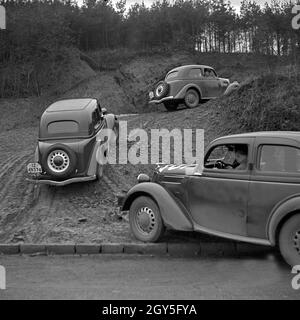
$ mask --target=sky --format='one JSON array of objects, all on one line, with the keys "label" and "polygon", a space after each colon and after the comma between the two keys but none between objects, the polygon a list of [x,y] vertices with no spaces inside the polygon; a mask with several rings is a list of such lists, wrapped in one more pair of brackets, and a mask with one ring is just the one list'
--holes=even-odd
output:
[{"label": "sky", "polygon": [[[154,1],[155,0],[128,0],[126,1],[127,7],[128,9],[132,4],[137,3],[141,3],[144,1],[145,5],[147,6],[151,6],[151,5]],[[234,8],[239,12],[240,4],[242,0],[230,0],[231,3]],[[263,6],[265,2],[271,3],[271,0],[256,0],[255,2]],[[80,6],[83,2],[83,0],[77,0],[77,1]],[[116,3],[119,0],[111,0],[114,2],[112,3]]]}]

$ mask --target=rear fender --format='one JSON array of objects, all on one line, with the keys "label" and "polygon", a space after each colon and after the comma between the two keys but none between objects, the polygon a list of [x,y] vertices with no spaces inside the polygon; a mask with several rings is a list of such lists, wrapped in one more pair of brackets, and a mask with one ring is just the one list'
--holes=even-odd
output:
[{"label": "rear fender", "polygon": [[175,99],[184,99],[185,95],[187,91],[187,90],[191,89],[195,89],[200,95],[200,100],[203,97],[201,89],[198,85],[194,84],[189,84],[187,85],[186,85],[178,92],[174,98]]},{"label": "rear fender", "polygon": [[128,211],[132,203],[137,197],[142,196],[149,196],[155,201],[159,208],[162,216],[163,221],[166,226],[176,230],[189,231],[193,231],[193,225],[191,220],[186,209],[182,205],[178,204],[172,196],[160,185],[156,183],[148,182],[144,182],[134,186],[134,187],[129,190],[125,199],[122,207],[122,211]]},{"label": "rear fender", "polygon": [[276,245],[276,237],[278,230],[278,228],[283,220],[297,212],[300,212],[300,194],[295,196],[280,203],[273,211],[267,225],[267,234],[270,241],[272,245]]}]

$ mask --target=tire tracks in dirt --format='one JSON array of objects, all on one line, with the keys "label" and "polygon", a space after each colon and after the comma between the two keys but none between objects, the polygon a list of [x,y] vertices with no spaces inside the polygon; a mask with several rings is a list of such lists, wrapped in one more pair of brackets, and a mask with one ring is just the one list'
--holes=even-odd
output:
[{"label": "tire tracks in dirt", "polygon": [[[32,235],[32,241],[34,242],[43,241],[46,237],[48,233],[52,230],[55,223],[57,211],[57,207],[59,203],[58,196],[58,189],[44,185],[40,186],[41,191],[40,196],[34,207],[32,209],[30,215],[30,223],[35,226],[35,231]],[[44,222],[47,221],[47,223]]]},{"label": "tire tracks in dirt", "polygon": [[1,237],[0,237],[2,241],[4,235],[5,240],[12,235],[10,232],[18,222],[20,217],[24,211],[25,207],[29,206],[32,188],[27,186],[25,179],[26,164],[30,159],[32,155],[32,152],[28,151],[27,152],[17,153],[6,157],[5,164],[2,163],[0,171],[0,177],[1,181],[0,190],[0,199]]},{"label": "tire tracks in dirt", "polygon": [[[0,173],[1,184],[0,187],[0,202],[2,207],[6,199],[8,195],[8,194],[15,195],[15,190],[16,190],[20,180],[25,177],[19,173],[23,172],[22,171],[25,173],[25,165],[28,161],[31,153],[28,152],[24,154],[23,155],[14,157],[12,161],[3,168],[2,169]],[[7,180],[5,178],[8,176]]]},{"label": "tire tracks in dirt", "polygon": [[16,165],[16,163],[20,161],[20,156],[18,155],[11,155],[10,157],[6,158],[5,162],[7,163],[5,164],[1,167],[0,172],[0,179],[4,179],[2,178],[7,174],[12,172],[8,170],[11,169]]}]

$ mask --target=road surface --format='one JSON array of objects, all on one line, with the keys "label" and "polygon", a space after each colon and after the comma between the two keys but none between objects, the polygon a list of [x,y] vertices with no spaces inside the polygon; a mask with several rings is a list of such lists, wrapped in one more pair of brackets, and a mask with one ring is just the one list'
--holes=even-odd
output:
[{"label": "road surface", "polygon": [[262,259],[251,257],[241,259],[233,258],[215,258],[193,257],[174,258],[165,256],[161,257],[130,255],[97,255],[93,256],[0,256],[0,262],[6,269],[6,290],[0,290],[0,299],[273,299],[300,299],[300,290],[293,290],[291,284],[293,276],[290,269],[277,259],[272,256]]}]

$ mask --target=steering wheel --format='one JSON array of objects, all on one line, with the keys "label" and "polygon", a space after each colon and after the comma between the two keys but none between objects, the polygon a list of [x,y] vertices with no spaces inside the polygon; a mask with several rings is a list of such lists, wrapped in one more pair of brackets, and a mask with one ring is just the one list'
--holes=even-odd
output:
[{"label": "steering wheel", "polygon": [[220,169],[227,169],[228,167],[232,167],[233,169],[233,165],[228,163],[226,163],[221,160],[217,160],[214,164],[214,167]]}]

